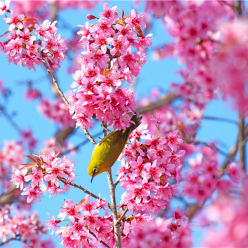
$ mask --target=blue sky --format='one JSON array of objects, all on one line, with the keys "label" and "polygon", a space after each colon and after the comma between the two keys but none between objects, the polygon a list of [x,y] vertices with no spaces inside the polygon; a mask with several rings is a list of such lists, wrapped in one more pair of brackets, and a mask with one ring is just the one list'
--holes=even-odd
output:
[{"label": "blue sky", "polygon": [[[50,82],[44,70],[40,68],[35,72],[13,64],[8,64],[7,60],[5,56],[0,56],[0,80],[3,80],[5,86],[10,87],[13,91],[7,108],[10,113],[16,110],[17,114],[14,119],[19,125],[25,129],[32,128],[35,135],[40,142],[39,149],[45,140],[53,136],[58,129],[52,122],[44,118],[42,114],[37,111],[37,102],[28,102],[24,100],[24,95],[26,87],[17,83],[24,80],[36,80],[42,77],[46,80],[37,82],[36,87],[42,91],[43,95],[51,99],[54,98],[51,91]],[[180,66],[175,59],[166,59],[162,61],[156,61],[152,59],[152,50],[159,45],[172,40],[168,35],[160,20],[156,20],[152,31],[153,35],[153,45],[148,52],[148,63],[142,68],[135,94],[137,99],[140,99],[147,96],[154,87],[159,87],[166,91],[171,82],[180,82],[180,77],[174,73]],[[104,173],[96,177],[91,185],[87,171],[87,167],[90,160],[93,146],[90,142],[80,149],[77,155],[71,159],[75,161],[77,178],[75,182],[83,186],[93,193],[109,200],[109,193],[106,175]],[[235,142],[237,131],[235,125],[213,121],[205,120],[197,136],[198,140],[206,142],[215,140],[219,140],[226,145],[221,145],[222,149],[227,151]],[[84,193],[78,189],[71,188],[68,193],[51,198],[47,195],[42,197],[42,203],[36,203],[33,208],[37,210],[44,222],[49,219],[47,212],[56,217],[59,212],[59,207],[63,205],[64,200],[73,199],[74,202],[78,202],[85,197]],[[86,14],[90,13],[97,16],[102,9],[102,4],[99,4],[96,8],[90,11],[76,10],[66,10],[59,14],[74,28],[78,25],[83,25],[87,21]],[[206,115],[230,118],[235,120],[237,116],[235,112],[231,110],[229,103],[223,103],[220,99],[209,104],[206,110]],[[0,133],[0,145],[2,145],[4,140],[10,140],[18,138],[16,130],[11,127],[5,118],[0,115],[0,126],[2,131]],[[58,80],[63,91],[67,92],[73,80],[71,76],[65,72],[69,61],[64,61],[57,74]],[[111,7],[117,5],[120,14],[122,6],[126,14],[129,13],[133,7],[133,1],[109,1]],[[78,129],[75,134],[69,140],[72,144],[76,145],[85,139],[83,132]],[[194,247],[199,247],[202,233],[193,227],[194,233]],[[120,201],[123,190],[117,186],[117,202]],[[68,37],[68,32],[59,28],[59,33],[64,37]],[[0,35],[4,33],[7,26],[0,24]],[[141,13],[145,3],[141,2],[137,10]],[[90,130],[91,134],[97,133],[100,129],[97,127]],[[53,237],[59,248],[59,239],[54,233]],[[118,163],[117,161],[113,169],[113,174],[115,174]],[[19,247],[19,242],[13,242],[13,247]]]}]

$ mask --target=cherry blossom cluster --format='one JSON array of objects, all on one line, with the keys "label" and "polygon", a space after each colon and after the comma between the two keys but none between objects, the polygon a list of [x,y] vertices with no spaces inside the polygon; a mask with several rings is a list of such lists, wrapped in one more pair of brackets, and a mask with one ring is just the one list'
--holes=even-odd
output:
[{"label": "cherry blossom cluster", "polygon": [[[214,57],[211,61],[211,65],[213,78],[214,82],[219,86],[225,98],[229,96],[234,100],[236,108],[238,107],[238,109],[247,115],[248,111],[247,105],[248,95],[246,89],[246,85],[248,81],[247,73],[246,72],[248,68],[248,60],[247,43],[248,39],[247,30],[247,20],[236,20],[232,22],[223,22],[219,24],[219,29],[221,34],[219,38],[219,42],[218,51]],[[218,63],[218,69],[215,67]]]},{"label": "cherry blossom cluster", "polygon": [[[61,243],[63,247],[98,247],[100,241],[104,242],[111,247],[114,247],[115,242],[113,228],[113,220],[107,209],[108,203],[103,199],[98,199],[92,202],[88,194],[79,204],[75,204],[71,199],[65,202],[64,206],[61,209],[58,218],[61,219],[56,220],[54,216],[49,215],[52,220],[46,222],[48,228],[52,229],[52,234],[58,228],[56,234],[61,237]],[[191,235],[190,225],[186,222],[187,217],[180,210],[179,206],[173,213],[173,219],[164,220],[160,218],[156,219],[152,219],[146,214],[137,214],[128,216],[121,224],[122,228],[121,240],[123,247],[146,247],[145,244],[149,247],[166,247],[164,246],[158,246],[165,244],[171,247],[177,247],[179,243],[186,245],[183,247],[190,247],[191,243]],[[98,214],[100,209],[105,210],[105,215],[103,218]],[[65,221],[66,218],[70,220]],[[156,239],[154,236],[156,232]],[[152,243],[155,246],[151,246]],[[63,226],[58,226],[64,224]]]},{"label": "cherry blossom cluster", "polygon": [[[182,186],[183,192],[189,199],[193,199],[197,201],[200,205],[204,203],[208,198],[211,198],[213,192],[217,189],[221,191],[228,192],[233,188],[235,184],[239,183],[241,178],[243,178],[244,174],[242,170],[242,163],[230,163],[225,171],[221,170],[218,166],[219,163],[217,154],[213,149],[204,147],[205,148],[201,148],[200,153],[197,154],[196,158],[189,159],[190,170],[184,173],[184,178]],[[230,180],[221,177],[224,173],[229,175]]]},{"label": "cherry blossom cluster", "polygon": [[44,0],[35,1],[31,0],[26,0],[25,2],[19,1],[13,1],[12,6],[14,13],[19,14],[24,14],[27,16],[31,16],[38,19],[43,19],[43,20],[49,17],[50,13],[50,9],[52,4],[56,4],[56,8],[60,10],[62,10],[67,8],[71,8],[80,9],[78,8],[85,9],[91,9],[95,7],[97,3],[97,1],[84,0],[85,1],[75,1],[65,0],[61,1],[55,0],[48,0],[50,1]]},{"label": "cherry blossom cluster", "polygon": [[[68,182],[72,182],[75,178],[74,169],[74,164],[65,157],[59,159],[55,153],[55,152],[49,154],[49,156],[39,155],[38,158],[26,156],[34,162],[34,164],[24,164],[24,167],[20,169],[13,169],[12,178],[12,182],[19,188],[24,191],[21,195],[27,195],[27,202],[37,201],[41,202],[39,196],[44,193],[49,192],[51,196],[65,192],[69,191],[69,185],[64,182],[64,187],[61,187],[59,181],[59,177],[68,181]],[[23,189],[24,182],[31,182],[30,186],[28,186]],[[32,168],[32,172],[28,172],[27,168]]]},{"label": "cherry blossom cluster", "polygon": [[[103,241],[113,248],[115,242],[113,228],[113,220],[111,215],[109,215],[109,211],[105,208],[109,205],[104,199],[98,199],[92,202],[91,202],[89,194],[78,204],[74,204],[73,200],[67,200],[64,205],[61,209],[58,217],[62,220],[57,220],[49,214],[51,220],[46,223],[49,228],[52,228],[52,234],[57,226],[56,234],[61,237],[61,243],[63,247],[98,247],[93,244]],[[105,210],[105,215],[103,218],[99,214],[99,210]],[[61,227],[57,224],[66,222],[66,225]],[[65,219],[66,217],[69,218],[69,224]]]},{"label": "cherry blossom cluster", "polygon": [[[23,160],[23,155],[24,149],[23,144],[14,140],[13,140],[11,141],[5,141],[3,145],[0,149],[0,172],[1,178],[0,182],[1,194],[5,194],[6,193],[13,189],[13,185],[10,180],[11,167],[12,168],[20,168],[20,164],[21,164]],[[16,190],[13,194],[14,195],[12,196],[21,201],[22,197],[20,197],[20,191]]]},{"label": "cherry blossom cluster", "polygon": [[20,166],[20,164],[23,160],[23,156],[24,148],[21,142],[15,141],[17,140],[14,140],[10,141],[5,141],[3,146],[0,151],[0,160],[2,164],[4,164],[9,167],[12,166],[16,167],[14,168],[19,168]]},{"label": "cherry blossom cluster", "polygon": [[8,56],[8,61],[13,63],[22,65],[24,67],[28,67],[28,69],[35,69],[35,65],[43,65],[42,58],[52,70],[54,70],[60,67],[60,63],[66,58],[65,53],[67,48],[64,44],[64,39],[57,35],[56,21],[52,23],[46,19],[41,25],[36,24],[37,20],[34,18],[28,17],[23,14],[15,15],[12,12],[11,17],[4,18],[5,23],[9,24],[8,30],[4,36],[8,41],[0,41],[0,52]]},{"label": "cherry blossom cluster", "polygon": [[[178,182],[181,177],[181,158],[185,152],[184,150],[178,150],[178,146],[183,142],[178,133],[178,131],[170,132],[164,137],[158,137],[158,135],[149,136],[151,135],[143,136],[146,132],[145,127],[141,126],[130,135],[129,139],[131,143],[125,147],[120,157],[122,159],[121,166],[119,170],[119,179],[121,182],[121,186],[127,191],[122,195],[121,206],[127,206],[129,210],[139,212],[145,212],[157,214],[161,209],[165,209],[167,203],[172,199],[173,195],[178,193],[177,185],[168,183],[170,179],[174,179]],[[145,142],[141,143],[141,138],[145,138]]]},{"label": "cherry blossom cluster", "polygon": [[81,70],[77,70],[72,77],[76,80],[71,85],[74,94],[69,97],[70,109],[74,116],[73,118],[77,121],[76,125],[82,128],[88,128],[94,125],[91,120],[92,116],[101,121],[108,122],[108,125],[113,125],[113,129],[124,129],[130,125],[130,117],[127,113],[133,113],[133,109],[138,105],[133,101],[135,100],[134,93],[126,87],[121,87],[123,80],[131,84],[134,76],[138,76],[142,66],[146,63],[146,56],[145,51],[148,46],[151,46],[151,35],[144,36],[141,29],[145,27],[144,18],[144,14],[137,14],[133,9],[130,16],[124,17],[124,13],[119,17],[116,6],[111,8],[105,3],[103,7],[104,12],[99,13],[99,19],[91,14],[87,16],[89,20],[96,19],[98,20],[91,25],[87,22],[78,33],[81,37],[82,47],[87,50],[83,53]]},{"label": "cherry blossom cluster", "polygon": [[[198,103],[205,104],[216,97],[216,93],[217,85],[209,68],[216,51],[218,48],[218,41],[219,31],[218,22],[224,18],[229,20],[234,18],[235,12],[232,8],[221,1],[201,1],[197,2],[192,0],[193,1],[147,1],[146,11],[153,13],[158,18],[163,18],[166,27],[171,35],[174,39],[173,43],[163,45],[156,50],[154,57],[158,59],[162,59],[166,56],[174,57],[178,57],[181,63],[186,63],[187,68],[182,70],[183,78],[183,85],[174,85],[173,89],[183,97],[189,100],[192,100]],[[230,5],[234,1],[228,1]]]},{"label": "cherry blossom cluster", "polygon": [[156,218],[148,222],[143,226],[141,226],[141,223],[136,227],[130,236],[126,247],[136,247],[134,248],[150,247],[154,248],[169,247],[173,248],[180,247],[192,247],[192,239],[191,235],[192,231],[190,229],[190,225],[183,217],[179,212],[175,212],[177,213],[173,216],[173,220],[169,219],[165,220],[161,218]]},{"label": "cherry blossom cluster", "polygon": [[13,238],[18,240],[24,243],[29,247],[46,248],[50,248],[54,247],[52,240],[41,240],[42,236],[47,233],[47,229],[41,222],[37,213],[35,212],[31,213],[25,212],[21,212],[16,210],[14,215],[12,216],[11,212],[11,207],[8,205],[4,206],[0,206],[0,240],[3,242]]},{"label": "cherry blossom cluster", "polygon": [[[167,133],[172,131],[179,130],[182,137],[188,136],[188,141],[192,141],[195,134],[199,126],[202,119],[203,114],[205,110],[202,104],[192,102],[184,99],[183,104],[181,105],[165,105],[161,107],[156,109],[151,113],[142,114],[143,119],[142,120],[143,124],[148,124],[149,134],[153,135],[157,134],[159,129],[161,136],[166,136]],[[160,90],[155,88],[153,93],[153,90],[148,97],[141,100],[139,108],[144,108],[148,105],[154,103],[154,97],[160,97]],[[186,154],[192,153],[194,149],[192,145],[184,143],[180,145],[180,149],[186,150]],[[185,138],[186,142],[187,142],[187,137]]]},{"label": "cherry blossom cluster", "polygon": [[44,97],[39,104],[38,106],[38,110],[46,117],[51,120],[56,124],[60,124],[63,127],[69,127],[69,126],[73,127],[75,126],[75,122],[72,118],[71,114],[69,112],[68,108],[61,98],[56,99],[54,102],[52,102],[48,99],[44,99]]},{"label": "cherry blossom cluster", "polygon": [[[241,247],[248,247],[248,230],[247,226],[248,216],[248,182],[247,178],[244,179],[242,188],[238,187],[240,197],[230,195],[230,194],[219,193],[217,197],[206,209],[203,213],[205,221],[203,220],[206,224],[210,224],[215,223],[215,229],[214,227],[209,230],[205,236],[203,244],[203,247],[209,248],[218,247],[228,247],[232,248]],[[221,229],[217,227],[221,225]]]},{"label": "cherry blossom cluster", "polygon": [[21,130],[20,136],[22,140],[22,144],[27,150],[32,151],[35,147],[36,149],[37,143],[38,141],[36,139],[33,134],[31,129],[27,130]]},{"label": "cherry blossom cluster", "polygon": [[29,101],[29,100],[33,100],[40,99],[42,96],[41,92],[38,90],[34,88],[30,87],[29,87],[25,94],[25,99]]}]

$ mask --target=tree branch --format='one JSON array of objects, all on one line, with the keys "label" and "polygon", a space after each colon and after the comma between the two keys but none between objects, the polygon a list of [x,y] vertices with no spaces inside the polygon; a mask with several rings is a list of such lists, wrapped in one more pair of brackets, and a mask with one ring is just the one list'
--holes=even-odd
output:
[{"label": "tree branch", "polygon": [[238,123],[239,123],[239,139],[238,137],[239,141],[239,161],[243,163],[243,169],[246,170],[245,155],[245,151],[246,139],[245,130],[244,119],[242,115],[240,115]]},{"label": "tree branch", "polygon": [[237,125],[238,123],[235,121],[230,119],[218,117],[207,116],[203,116],[202,119],[210,120],[221,121],[226,122]]},{"label": "tree branch", "polygon": [[101,241],[98,240],[96,235],[91,231],[89,229],[89,233],[97,239],[100,243],[109,248],[111,248],[111,247],[107,245],[104,241],[101,240]]},{"label": "tree branch", "polygon": [[[230,157],[230,154],[223,151],[217,147],[213,144],[205,142],[198,141],[194,141],[193,144],[196,145],[202,145],[210,148],[216,151],[217,152],[218,152],[223,155],[227,157]],[[231,161],[234,160],[233,156],[232,158],[231,156]]]},{"label": "tree branch", "polygon": [[[44,65],[47,70],[47,72],[50,76],[55,87],[58,92],[66,105],[70,111],[70,105],[68,101],[61,90],[51,70],[46,62],[42,57],[41,60],[42,61]],[[83,129],[84,132],[86,136],[91,142],[95,147],[97,144],[89,133],[87,129]]]},{"label": "tree branch", "polygon": [[7,192],[0,195],[0,206],[3,206],[8,204],[12,204],[18,197],[20,195],[18,191],[20,190],[18,189],[17,189],[15,185],[12,185],[10,189]]},{"label": "tree branch", "polygon": [[152,111],[156,109],[160,108],[165,105],[172,103],[175,100],[181,97],[173,93],[168,93],[162,98],[157,101],[158,102],[151,103],[146,106],[142,107],[138,107],[135,111],[139,114],[144,114]]},{"label": "tree branch", "polygon": [[110,208],[112,213],[113,219],[115,240],[116,244],[116,248],[121,248],[120,225],[121,224],[117,223],[118,218],[116,205],[115,192],[115,188],[112,177],[111,169],[110,167],[108,171],[106,171],[107,175],[110,192],[111,202],[111,208]]},{"label": "tree branch", "polygon": [[123,218],[127,212],[128,210],[128,208],[126,208],[126,209],[122,214],[120,218],[116,221],[115,225],[119,225],[120,222]]},{"label": "tree branch", "polygon": [[[80,189],[85,193],[88,194],[96,199],[102,200],[101,198],[92,193],[81,186],[74,183],[70,182],[63,178],[59,176],[56,177],[60,180],[60,181],[64,183]],[[108,206],[111,210],[111,206],[108,202]]]},{"label": "tree branch", "polygon": [[13,240],[17,240],[20,241],[20,240],[16,238],[20,237],[20,235],[15,236],[17,237],[11,238],[1,243],[0,242],[0,246],[2,246]]},{"label": "tree branch", "polygon": [[21,131],[20,127],[14,122],[12,118],[7,112],[4,106],[0,105],[0,110],[2,113],[13,127],[15,128],[18,133],[22,132]]},{"label": "tree branch", "polygon": [[[78,150],[79,148],[89,142],[89,139],[86,139],[74,147],[65,151],[66,152],[61,153],[60,156],[62,156],[71,152],[74,151]],[[97,138],[98,136],[102,134],[102,131],[98,132],[97,134],[93,135],[93,138]]]}]

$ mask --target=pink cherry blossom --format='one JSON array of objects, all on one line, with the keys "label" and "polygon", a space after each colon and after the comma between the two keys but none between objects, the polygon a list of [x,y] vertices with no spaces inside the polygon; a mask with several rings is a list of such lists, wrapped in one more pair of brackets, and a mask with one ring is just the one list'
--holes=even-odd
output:
[{"label": "pink cherry blossom", "polygon": [[49,228],[50,230],[52,227],[52,233],[50,234],[53,234],[56,227],[60,227],[58,225],[58,223],[62,222],[59,220],[55,220],[55,217],[50,215],[48,212],[49,217],[53,220],[49,221],[47,221],[46,224]]},{"label": "pink cherry blossom", "polygon": [[103,6],[104,13],[100,12],[99,15],[101,17],[106,17],[108,20],[108,18],[113,19],[117,19],[118,17],[118,15],[114,13],[117,11],[118,7],[116,6],[115,6],[110,9],[108,4],[106,3],[104,3]]},{"label": "pink cherry blossom", "polygon": [[21,170],[16,169],[12,169],[14,170],[14,174],[12,174],[12,180],[16,186],[16,188],[20,188],[21,191],[23,188],[23,186],[25,181],[25,177],[27,173],[27,169],[25,168]]},{"label": "pink cherry blossom", "polygon": [[5,0],[5,2],[0,1],[0,15],[3,15],[6,11],[7,10],[9,9],[9,5],[11,1],[12,0]]},{"label": "pink cherry blossom", "polygon": [[13,16],[10,18],[4,18],[4,22],[8,23],[10,25],[9,27],[9,31],[15,30],[15,28],[20,29],[24,28],[23,27],[23,23],[22,22],[25,16],[22,14],[23,15]]},{"label": "pink cherry blossom", "polygon": [[23,195],[27,195],[27,203],[29,203],[33,201],[35,202],[36,200],[40,202],[41,202],[41,198],[40,200],[39,195],[42,195],[43,194],[40,188],[38,187],[40,186],[33,186],[35,187],[30,186],[23,189],[24,191],[24,192],[20,194]]},{"label": "pink cherry blossom", "polygon": [[37,183],[38,183],[42,184],[43,180],[43,175],[41,171],[37,170],[38,169],[34,167],[33,169],[32,167],[32,174],[30,175],[25,176],[25,181],[27,182],[31,180],[32,182],[31,186],[35,187]]}]

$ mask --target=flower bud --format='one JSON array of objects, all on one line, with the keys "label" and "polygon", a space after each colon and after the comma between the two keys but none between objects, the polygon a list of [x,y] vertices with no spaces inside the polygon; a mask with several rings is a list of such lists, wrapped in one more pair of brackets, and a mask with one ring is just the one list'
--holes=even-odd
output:
[{"label": "flower bud", "polygon": [[96,17],[90,14],[88,14],[87,17],[89,20],[96,19]]}]

